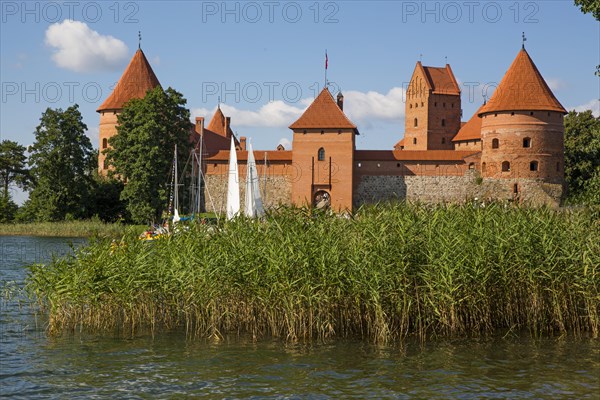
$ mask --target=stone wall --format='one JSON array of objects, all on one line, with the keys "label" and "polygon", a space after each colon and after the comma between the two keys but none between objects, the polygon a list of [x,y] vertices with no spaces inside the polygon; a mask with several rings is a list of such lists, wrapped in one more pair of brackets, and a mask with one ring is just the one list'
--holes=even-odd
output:
[{"label": "stone wall", "polygon": [[[418,201],[429,203],[452,202],[462,202],[477,199],[484,201],[496,200],[516,202],[536,206],[542,205],[559,206],[563,190],[562,185],[549,183],[533,179],[520,179],[510,180],[502,179],[480,178],[478,172],[474,170],[469,170],[462,176],[411,176],[367,175],[360,178],[354,198],[354,206],[385,201],[400,200]],[[515,192],[515,183],[517,187]]]},{"label": "stone wall", "polygon": [[[291,202],[291,183],[289,177],[285,176],[268,176],[266,179],[266,194],[265,191],[265,181],[261,178],[259,182],[259,187],[265,208],[272,208],[281,205],[289,205]],[[222,174],[220,175],[209,175],[206,177],[205,190],[205,206],[207,212],[226,212],[227,191],[228,175]],[[245,178],[240,177],[240,202],[243,207],[245,196]]]}]

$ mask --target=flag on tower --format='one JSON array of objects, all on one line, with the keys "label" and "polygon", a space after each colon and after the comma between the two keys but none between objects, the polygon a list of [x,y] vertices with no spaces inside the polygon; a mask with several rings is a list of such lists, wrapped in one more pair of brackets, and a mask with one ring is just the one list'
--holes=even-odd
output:
[{"label": "flag on tower", "polygon": [[325,65],[325,69],[329,68],[328,67],[328,57],[327,52],[326,50]]}]

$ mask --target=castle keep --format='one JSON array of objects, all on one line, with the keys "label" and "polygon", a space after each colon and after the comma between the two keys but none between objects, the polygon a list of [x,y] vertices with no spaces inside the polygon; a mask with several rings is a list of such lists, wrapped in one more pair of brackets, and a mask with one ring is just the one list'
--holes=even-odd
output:
[{"label": "castle keep", "polygon": [[[461,92],[450,65],[443,67],[429,67],[417,62],[406,93],[404,138],[397,143],[392,150],[356,150],[355,140],[360,130],[343,112],[344,98],[340,92],[335,98],[325,87],[302,115],[288,127],[294,132],[292,149],[255,151],[261,189],[267,208],[283,204],[328,206],[337,211],[350,210],[366,203],[394,200],[414,200],[428,202],[460,202],[475,198],[505,200],[535,204],[559,205],[564,185],[564,130],[563,117],[566,111],[549,88],[526,50],[522,48],[488,102],[480,107],[466,123],[461,121]],[[197,146],[202,145],[206,185],[213,201],[206,201],[207,211],[224,211],[230,140],[235,139],[241,179],[245,179],[246,138],[235,136],[231,128],[231,120],[218,108],[206,127],[204,117],[197,117],[191,135]],[[113,92],[97,110],[100,114],[100,151],[108,146],[107,139],[116,134],[117,117],[127,99],[144,97],[146,91],[160,85],[142,50],[138,49]],[[105,157],[99,153],[99,173],[106,173]]]}]

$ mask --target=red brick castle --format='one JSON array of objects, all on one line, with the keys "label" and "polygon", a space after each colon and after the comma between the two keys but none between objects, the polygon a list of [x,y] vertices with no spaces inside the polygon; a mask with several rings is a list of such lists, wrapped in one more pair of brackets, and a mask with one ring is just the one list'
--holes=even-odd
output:
[{"label": "red brick castle", "polygon": [[[289,122],[293,135],[292,150],[254,151],[266,207],[282,204],[313,205],[326,203],[336,211],[351,210],[365,203],[394,200],[415,200],[427,202],[460,202],[475,198],[517,201],[533,204],[560,204],[564,182],[564,132],[563,117],[566,111],[549,88],[526,50],[522,48],[488,102],[480,107],[467,123],[461,122],[461,91],[450,66],[429,67],[417,62],[406,94],[404,138],[395,145],[393,150],[357,150],[354,142],[359,128],[343,113],[344,99],[341,92],[334,98],[327,88],[323,89],[298,120]],[[208,210],[224,210],[230,141],[233,136],[237,146],[241,180],[245,178],[246,142],[244,137],[236,138],[231,128],[231,120],[218,108],[207,126],[203,117],[197,117],[191,134],[196,144],[201,143],[205,161],[206,186],[216,201],[207,205]],[[139,48],[112,93],[97,110],[100,114],[100,151],[108,147],[108,138],[116,134],[117,116],[128,99],[144,97],[146,91],[160,85],[143,52]],[[102,173],[107,172],[104,157],[100,152],[98,169]]]}]

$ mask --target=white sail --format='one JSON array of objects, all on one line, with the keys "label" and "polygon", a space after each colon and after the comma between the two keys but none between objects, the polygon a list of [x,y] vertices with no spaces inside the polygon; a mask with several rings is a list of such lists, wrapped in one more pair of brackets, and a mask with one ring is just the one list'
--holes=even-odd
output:
[{"label": "white sail", "polygon": [[236,151],[234,141],[232,136],[231,143],[228,175],[227,204],[227,220],[231,219],[238,215],[240,210],[240,199],[239,178]]},{"label": "white sail", "polygon": [[260,217],[264,214],[264,210],[259,188],[259,177],[257,171],[255,159],[251,143],[248,144],[248,158],[247,167],[246,186],[245,215],[252,218],[255,217]]}]

